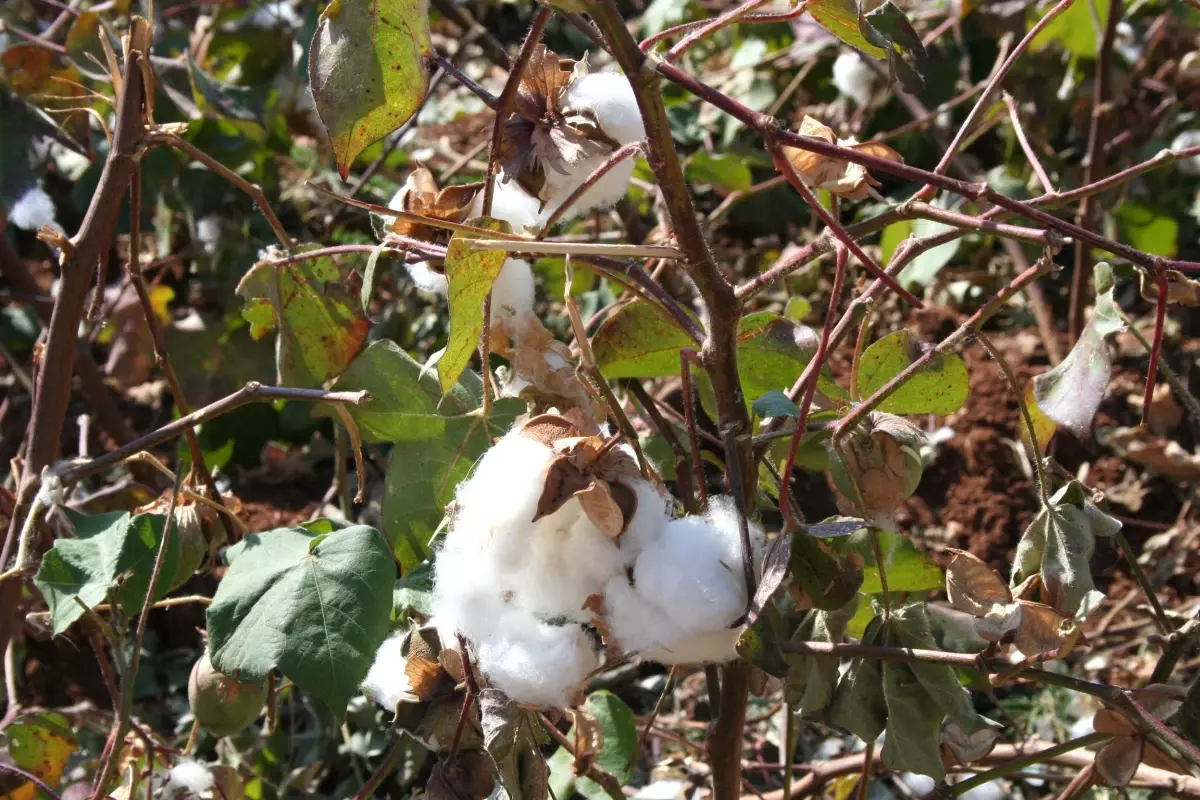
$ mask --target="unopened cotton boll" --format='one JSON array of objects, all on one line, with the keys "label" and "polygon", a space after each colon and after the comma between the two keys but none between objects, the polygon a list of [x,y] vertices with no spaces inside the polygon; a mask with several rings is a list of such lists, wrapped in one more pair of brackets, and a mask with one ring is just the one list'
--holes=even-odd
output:
[{"label": "unopened cotton boll", "polygon": [[853,51],[842,51],[834,62],[832,77],[835,86],[841,94],[850,98],[861,108],[869,104],[876,76],[859,54]]},{"label": "unopened cotton boll", "polygon": [[213,788],[215,784],[215,779],[207,766],[199,762],[189,759],[180,761],[170,769],[168,780],[163,791],[165,796],[169,797],[184,793],[188,793],[198,795]]},{"label": "unopened cotton boll", "polygon": [[362,683],[362,689],[371,700],[386,709],[394,712],[399,702],[415,702],[417,698],[411,692],[412,688],[406,672],[407,661],[402,652],[405,640],[405,634],[401,632],[388,637],[379,648],[371,667]]}]

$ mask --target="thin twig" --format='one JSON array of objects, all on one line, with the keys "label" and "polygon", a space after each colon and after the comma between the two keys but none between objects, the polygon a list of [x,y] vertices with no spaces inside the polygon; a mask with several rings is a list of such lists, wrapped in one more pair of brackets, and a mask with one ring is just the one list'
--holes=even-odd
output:
[{"label": "thin twig", "polygon": [[1054,186],[1035,152],[1027,139],[1014,98],[1006,90],[1002,95],[1003,100],[1007,107],[1014,131],[1020,145],[1030,163],[1042,186],[1044,192],[1054,192]]},{"label": "thin twig", "polygon": [[403,731],[397,731],[395,740],[375,770],[354,797],[354,800],[367,800],[374,796],[375,792],[382,783],[395,769],[404,751],[404,744],[408,734]]},{"label": "thin twig", "polygon": [[999,366],[1015,397],[1025,426],[1029,451],[1027,455],[1033,463],[1043,507],[1050,508],[1050,502],[1047,483],[1042,464],[1041,451],[1036,432],[1024,395],[1008,362],[986,334],[977,330],[976,337]]}]

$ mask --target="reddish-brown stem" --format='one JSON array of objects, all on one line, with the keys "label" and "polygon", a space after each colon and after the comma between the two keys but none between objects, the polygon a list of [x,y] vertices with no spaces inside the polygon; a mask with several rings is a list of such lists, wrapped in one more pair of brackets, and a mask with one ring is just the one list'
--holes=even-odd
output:
[{"label": "reddish-brown stem", "polygon": [[[92,200],[77,235],[71,241],[71,252],[65,253],[59,293],[56,298],[36,382],[26,448],[26,458],[17,499],[0,556],[0,565],[7,564],[36,494],[42,469],[57,460],[62,429],[70,397],[70,385],[78,344],[78,329],[94,269],[111,246],[114,229],[134,166],[136,151],[144,132],[142,117],[144,87],[136,56],[126,60],[112,144]],[[4,651],[18,622],[18,606],[23,581],[11,579],[0,588],[0,652]],[[149,48],[149,29],[144,23],[135,25],[129,32],[130,53]]]},{"label": "reddish-brown stem", "polygon": [[[1093,86],[1093,102],[1088,137],[1088,142],[1083,165],[1083,184],[1092,183],[1104,170],[1104,145],[1112,57],[1116,31],[1123,7],[1121,0],[1109,0],[1108,17],[1100,43]],[[1085,321],[1084,308],[1087,302],[1088,287],[1092,273],[1092,263],[1089,248],[1082,243],[1076,243],[1069,304],[1068,331],[1069,341],[1075,341],[1083,330]],[[1091,229],[1096,205],[1092,197],[1085,197],[1080,206],[1076,221],[1080,227]]]},{"label": "reddish-brown stem", "polygon": [[1048,193],[1054,191],[1053,185],[1041,162],[1026,136],[1014,98],[1006,90],[1002,95],[1003,100],[1007,107],[1016,137],[1031,166],[1043,187],[1043,191]]},{"label": "reddish-brown stem", "polygon": [[541,240],[561,218],[579,199],[590,188],[601,178],[623,160],[643,150],[643,142],[639,141],[627,144],[614,151],[606,161],[589,174],[581,184],[577,186],[562,204],[557,207],[545,223],[537,239]]},{"label": "reddish-brown stem", "polygon": [[804,392],[784,468],[780,475],[779,496],[780,512],[786,527],[790,521],[800,527],[804,522],[791,510],[791,479],[799,446],[804,434],[820,371],[828,356],[830,339],[836,312],[842,291],[846,269],[847,253],[844,248],[838,247],[835,258],[835,271],[828,308],[816,354],[812,362],[814,366],[804,387]]},{"label": "reddish-brown stem", "polygon": [[1169,289],[1165,271],[1160,269],[1154,271],[1153,276],[1156,283],[1157,293],[1155,315],[1155,323],[1149,356],[1141,419],[1141,423],[1144,428],[1147,424],[1151,410],[1154,390],[1156,382],[1164,331],[1167,303],[1167,298]]},{"label": "reddish-brown stem", "polygon": [[513,109],[523,73],[554,11],[549,5],[539,5],[529,30],[511,70],[496,107],[496,116],[491,137],[482,211],[484,216],[490,216],[494,189],[495,178],[504,126]]},{"label": "reddish-brown stem", "polygon": [[404,732],[396,731],[395,740],[378,766],[360,790],[354,796],[354,800],[366,800],[375,796],[375,792],[385,779],[393,772],[405,750],[405,743],[408,737]]},{"label": "reddish-brown stem", "polygon": [[699,366],[699,358],[694,350],[684,348],[680,352],[682,390],[685,422],[688,434],[692,466],[695,477],[700,506],[707,506],[707,490],[703,470],[703,464],[698,442],[695,414],[695,405],[696,399],[691,378],[691,365],[693,361]]},{"label": "reddish-brown stem", "polygon": [[868,256],[827,209],[825,209],[807,187],[793,166],[778,148],[772,148],[772,154],[776,167],[786,176],[793,187],[811,208],[814,213],[867,269],[871,274],[915,308],[924,308],[923,303],[904,288]]},{"label": "reddish-brown stem", "polygon": [[627,379],[622,383],[631,393],[641,408],[643,413],[670,447],[675,458],[676,481],[683,506],[690,515],[698,512],[692,480],[692,464],[675,431],[663,416],[655,401],[637,379]]},{"label": "reddish-brown stem", "polygon": [[[1050,22],[1070,7],[1075,0],[1061,0],[1030,29],[1026,35],[1016,46],[1001,66],[992,76],[937,165],[934,170],[934,174],[942,174],[954,158],[967,135],[989,106],[992,96],[1020,57],[1024,54],[1032,42]],[[933,196],[935,187],[928,183],[918,194],[918,199],[927,200]]]},{"label": "reddish-brown stem", "polygon": [[723,28],[733,24],[753,10],[764,4],[767,0],[746,0],[743,3],[722,13],[716,17],[708,20],[704,20],[699,27],[689,32],[678,42],[672,47],[664,57],[669,62],[674,63],[685,53],[702,40]]}]

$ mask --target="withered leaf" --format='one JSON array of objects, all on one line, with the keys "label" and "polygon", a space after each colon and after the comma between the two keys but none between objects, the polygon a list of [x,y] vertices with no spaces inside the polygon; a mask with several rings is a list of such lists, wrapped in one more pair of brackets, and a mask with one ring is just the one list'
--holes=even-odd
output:
[{"label": "withered leaf", "polygon": [[949,600],[955,608],[978,617],[986,615],[996,603],[1007,604],[1013,601],[1009,588],[996,572],[988,567],[983,561],[967,551],[950,548],[953,557],[946,569],[946,587]]},{"label": "withered leaf", "polygon": [[[1164,270],[1167,284],[1167,303],[1188,306],[1200,306],[1200,280],[1192,279],[1177,270]],[[1156,302],[1158,298],[1158,284],[1144,272],[1140,275],[1140,290],[1143,298],[1152,302]]]},{"label": "withered leaf", "polygon": [[1124,787],[1131,781],[1142,761],[1144,742],[1140,737],[1130,736],[1117,736],[1105,744],[1098,752],[1095,759],[1096,770],[1101,779],[1109,786]]},{"label": "withered leaf", "polygon": [[[879,185],[863,166],[840,159],[829,157],[810,151],[784,145],[782,150],[785,157],[807,185],[828,190],[837,196],[855,200],[867,198],[870,188]],[[903,157],[889,146],[881,142],[856,143],[848,140],[837,141],[832,129],[810,116],[804,115],[798,132],[802,135],[821,139],[831,144],[836,143],[862,153],[898,163],[903,163]]]},{"label": "withered leaf", "polygon": [[[474,216],[473,207],[483,183],[473,183],[449,186],[439,190],[431,172],[424,167],[418,167],[411,172],[406,180],[400,204],[400,211],[437,220],[458,223],[462,223]],[[389,227],[390,232],[399,235],[440,244],[448,242],[450,238],[450,231],[395,217]]]}]

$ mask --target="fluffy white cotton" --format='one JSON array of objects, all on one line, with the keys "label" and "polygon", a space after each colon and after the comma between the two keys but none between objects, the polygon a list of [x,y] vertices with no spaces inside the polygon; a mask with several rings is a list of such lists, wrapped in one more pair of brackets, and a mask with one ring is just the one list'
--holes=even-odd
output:
[{"label": "fluffy white cotton", "polygon": [[448,292],[448,280],[444,274],[434,269],[428,261],[410,263],[405,265],[407,271],[414,284],[422,291],[446,296]]},{"label": "fluffy white cotton", "polygon": [[[622,146],[645,138],[644,126],[632,87],[624,75],[614,72],[599,72],[585,75],[576,79],[567,92],[564,105],[566,115],[580,114],[596,123],[606,136]],[[568,212],[566,216],[575,216],[612,205],[625,194],[634,169],[634,158],[627,158],[615,166],[584,193]],[[546,204],[547,213],[551,213],[564,203],[578,186],[594,171],[608,160],[608,154],[591,156],[573,167],[568,176],[551,169],[546,170],[547,197]]]},{"label": "fluffy white cotton", "polygon": [[[624,649],[667,664],[721,661],[732,658],[739,631],[729,627],[743,612],[747,602],[736,511],[730,498],[714,498],[706,517],[694,516],[668,521],[656,536],[645,542],[632,570],[632,583],[623,575],[612,578],[606,586],[605,608],[608,625]],[[756,565],[762,548],[763,532],[752,524],[750,532]]]},{"label": "fluffy white cotton", "polygon": [[164,788],[164,794],[168,796],[181,791],[186,791],[196,795],[214,788],[215,780],[208,767],[201,763],[190,759],[184,759],[171,768],[167,784]]},{"label": "fluffy white cotton", "polygon": [[454,522],[436,559],[434,618],[442,637],[464,636],[474,648],[479,668],[492,684],[520,702],[561,707],[580,681],[599,665],[597,654],[583,627],[593,616],[584,606],[590,595],[603,593],[606,583],[632,564],[638,548],[667,517],[667,500],[645,481],[633,481],[639,507],[619,543],[608,538],[587,518],[578,499],[570,500],[552,514],[533,522],[554,450],[516,430],[505,436],[482,457],[472,476],[458,487]]},{"label": "fluffy white cotton", "polygon": [[567,92],[565,106],[567,114],[577,109],[590,109],[596,121],[605,134],[622,145],[643,139],[645,135],[644,125],[631,84],[625,76],[616,72],[596,72],[582,76],[575,80]]},{"label": "fluffy white cotton", "polygon": [[[1171,143],[1171,150],[1184,150],[1200,146],[1200,130],[1190,130],[1179,133]],[[1200,155],[1185,159],[1181,159],[1177,164],[1180,171],[1190,175],[1200,174]]]},{"label": "fluffy white cotton", "polygon": [[507,259],[492,286],[491,314],[493,322],[501,319],[522,318],[532,315],[535,293],[535,286],[531,265],[526,261],[518,259]]},{"label": "fluffy white cotton", "polygon": [[476,657],[491,685],[520,702],[541,706],[564,707],[571,705],[573,694],[600,664],[599,656],[592,641],[579,624],[571,623],[556,625],[533,620],[519,612],[503,615],[499,624],[486,635],[475,642]]},{"label": "fluffy white cotton", "polygon": [[832,77],[835,86],[841,94],[850,98],[860,107],[869,104],[874,84],[877,77],[858,53],[854,51],[842,51],[834,62]]},{"label": "fluffy white cotton", "polygon": [[209,255],[214,255],[217,251],[221,242],[223,224],[221,218],[215,215],[207,215],[196,220],[196,235],[204,252]]},{"label": "fluffy white cotton", "polygon": [[377,651],[374,661],[366,677],[362,683],[362,689],[371,700],[386,709],[394,712],[399,702],[415,702],[417,698],[411,692],[412,687],[405,671],[407,663],[402,653],[405,636],[401,631],[387,638]]},{"label": "fluffy white cotton", "polygon": [[[540,230],[554,207],[542,209],[540,201],[527,193],[515,180],[503,181],[497,176],[494,187],[490,217],[510,223],[514,233],[520,234]],[[482,215],[483,192],[475,199],[474,216]]]},{"label": "fluffy white cotton", "polygon": [[56,220],[56,211],[53,201],[40,185],[26,190],[12,205],[8,212],[8,219],[16,227],[24,230],[37,231],[43,226],[48,226],[59,232],[63,230]]}]

